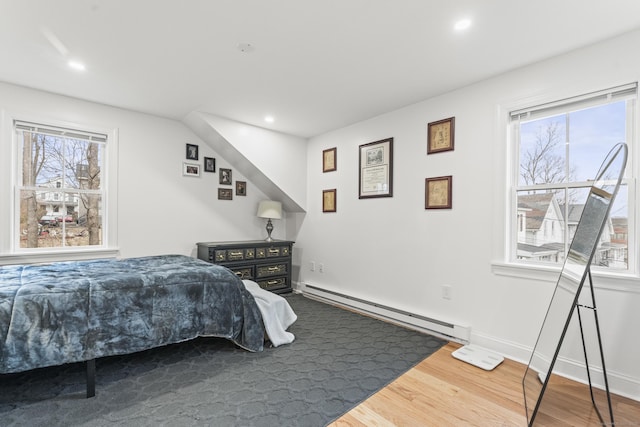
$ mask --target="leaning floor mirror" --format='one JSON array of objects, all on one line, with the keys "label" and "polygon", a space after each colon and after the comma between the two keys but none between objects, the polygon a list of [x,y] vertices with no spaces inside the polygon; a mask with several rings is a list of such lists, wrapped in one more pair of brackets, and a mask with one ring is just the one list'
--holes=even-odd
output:
[{"label": "leaning floor mirror", "polygon": [[[533,425],[544,403],[543,398],[548,387],[557,358],[574,313],[577,313],[584,354],[591,399],[601,423],[607,425],[614,424],[596,308],[591,273],[591,264],[604,228],[608,219],[612,204],[620,187],[627,159],[627,146],[623,142],[613,147],[603,162],[592,184],[566,258],[523,379],[523,388],[526,414],[529,427]],[[597,373],[602,376],[602,388],[594,390],[589,357],[593,358],[594,353],[599,359]],[[594,326],[590,328],[582,327],[587,319]],[[585,337],[585,329],[593,333]]]}]

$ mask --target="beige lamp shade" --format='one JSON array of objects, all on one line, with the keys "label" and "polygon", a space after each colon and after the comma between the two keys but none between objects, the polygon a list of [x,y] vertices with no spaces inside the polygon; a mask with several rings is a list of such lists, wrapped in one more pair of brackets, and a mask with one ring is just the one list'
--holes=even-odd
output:
[{"label": "beige lamp shade", "polygon": [[278,219],[282,219],[282,206],[281,202],[273,201],[269,200],[265,200],[260,202],[258,207],[257,216],[261,218]]}]

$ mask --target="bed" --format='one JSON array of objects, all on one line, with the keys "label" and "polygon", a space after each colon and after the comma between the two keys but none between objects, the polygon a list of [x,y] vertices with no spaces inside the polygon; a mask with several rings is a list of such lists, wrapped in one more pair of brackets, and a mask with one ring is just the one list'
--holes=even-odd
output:
[{"label": "bed", "polygon": [[87,362],[87,397],[95,395],[95,358],[126,354],[201,337],[223,337],[249,351],[263,351],[264,329],[258,306],[239,278],[227,268],[182,255],[165,255],[137,258],[54,263],[42,265],[16,265],[0,267],[0,374],[13,373],[44,367],[76,362]]}]

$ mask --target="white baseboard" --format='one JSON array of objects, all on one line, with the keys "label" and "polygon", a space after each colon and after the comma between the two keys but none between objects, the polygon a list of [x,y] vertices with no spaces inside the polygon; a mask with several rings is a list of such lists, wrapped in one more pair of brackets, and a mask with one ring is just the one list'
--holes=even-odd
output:
[{"label": "white baseboard", "polygon": [[[533,349],[514,342],[505,341],[473,331],[470,341],[475,345],[486,348],[501,354],[505,357],[510,359],[528,365]],[[640,401],[640,381],[636,378],[632,378],[628,376],[607,368],[607,376],[610,392],[617,395]],[[578,361],[563,357],[558,357],[554,369],[554,373],[570,379],[584,384],[588,384],[587,372],[583,361]],[[604,390],[602,371],[597,369],[592,368],[592,381],[593,385]]]}]

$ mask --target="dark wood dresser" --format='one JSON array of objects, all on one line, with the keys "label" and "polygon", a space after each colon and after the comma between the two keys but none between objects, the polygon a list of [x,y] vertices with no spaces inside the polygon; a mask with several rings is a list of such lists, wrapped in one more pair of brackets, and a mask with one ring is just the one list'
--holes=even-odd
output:
[{"label": "dark wood dresser", "polygon": [[230,269],[240,278],[252,280],[259,284],[261,288],[277,293],[292,292],[291,273],[292,251],[294,242],[275,240],[270,242],[262,240],[252,241],[201,242],[197,243],[198,253],[198,258],[214,264],[222,265]]}]

